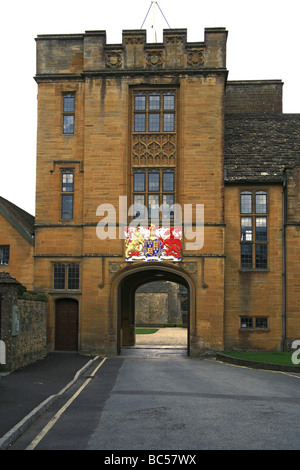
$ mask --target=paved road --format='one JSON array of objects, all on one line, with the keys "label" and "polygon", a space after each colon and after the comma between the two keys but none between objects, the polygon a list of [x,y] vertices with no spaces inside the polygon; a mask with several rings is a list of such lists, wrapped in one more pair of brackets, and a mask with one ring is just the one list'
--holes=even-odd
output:
[{"label": "paved road", "polygon": [[211,449],[300,449],[300,375],[250,369],[219,363],[213,360],[202,360],[187,358],[185,351],[177,349],[128,349],[121,356],[93,364],[92,368],[50,409],[30,427],[10,449],[65,450],[73,449],[119,451],[157,450],[174,452]]}]

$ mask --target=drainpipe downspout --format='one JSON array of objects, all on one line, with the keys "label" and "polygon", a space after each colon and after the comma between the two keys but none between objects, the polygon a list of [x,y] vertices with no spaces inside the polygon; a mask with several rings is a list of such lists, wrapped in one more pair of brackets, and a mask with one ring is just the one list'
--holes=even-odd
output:
[{"label": "drainpipe downspout", "polygon": [[284,170],[283,179],[282,204],[282,253],[283,251],[282,260],[282,305],[282,342],[281,346],[282,352],[286,351],[287,347],[286,342],[286,215],[287,193],[287,185],[286,170]]}]

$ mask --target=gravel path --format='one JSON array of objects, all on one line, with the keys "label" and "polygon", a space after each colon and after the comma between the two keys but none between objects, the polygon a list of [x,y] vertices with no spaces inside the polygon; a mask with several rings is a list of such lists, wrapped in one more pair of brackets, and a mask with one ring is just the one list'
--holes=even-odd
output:
[{"label": "gravel path", "polygon": [[161,346],[166,346],[187,347],[187,328],[173,327],[175,328],[163,328],[159,329],[156,333],[150,334],[136,334],[136,346],[154,345]]}]

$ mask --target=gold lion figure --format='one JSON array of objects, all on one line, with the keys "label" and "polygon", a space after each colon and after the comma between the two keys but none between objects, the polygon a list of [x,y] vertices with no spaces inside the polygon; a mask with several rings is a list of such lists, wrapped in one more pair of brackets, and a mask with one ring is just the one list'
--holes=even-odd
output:
[{"label": "gold lion figure", "polygon": [[136,226],[136,229],[134,233],[133,232],[133,236],[132,240],[126,240],[126,243],[125,258],[127,258],[131,257],[135,255],[138,256],[144,245],[144,239],[138,228]]}]

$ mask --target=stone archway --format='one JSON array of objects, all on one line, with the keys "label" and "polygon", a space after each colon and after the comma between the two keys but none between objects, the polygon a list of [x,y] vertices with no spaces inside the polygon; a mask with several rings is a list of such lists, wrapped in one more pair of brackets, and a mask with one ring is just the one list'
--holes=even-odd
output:
[{"label": "stone archway", "polygon": [[114,283],[115,287],[115,308],[117,315],[117,353],[121,354],[121,348],[125,346],[133,346],[135,341],[135,324],[134,311],[135,293],[138,287],[146,283],[158,280],[164,280],[174,282],[185,286],[188,291],[188,318],[187,325],[188,331],[187,354],[190,355],[190,341],[191,333],[194,327],[195,309],[195,289],[194,284],[190,276],[185,272],[173,266],[152,263],[140,264],[132,267],[124,271],[117,276]]}]

